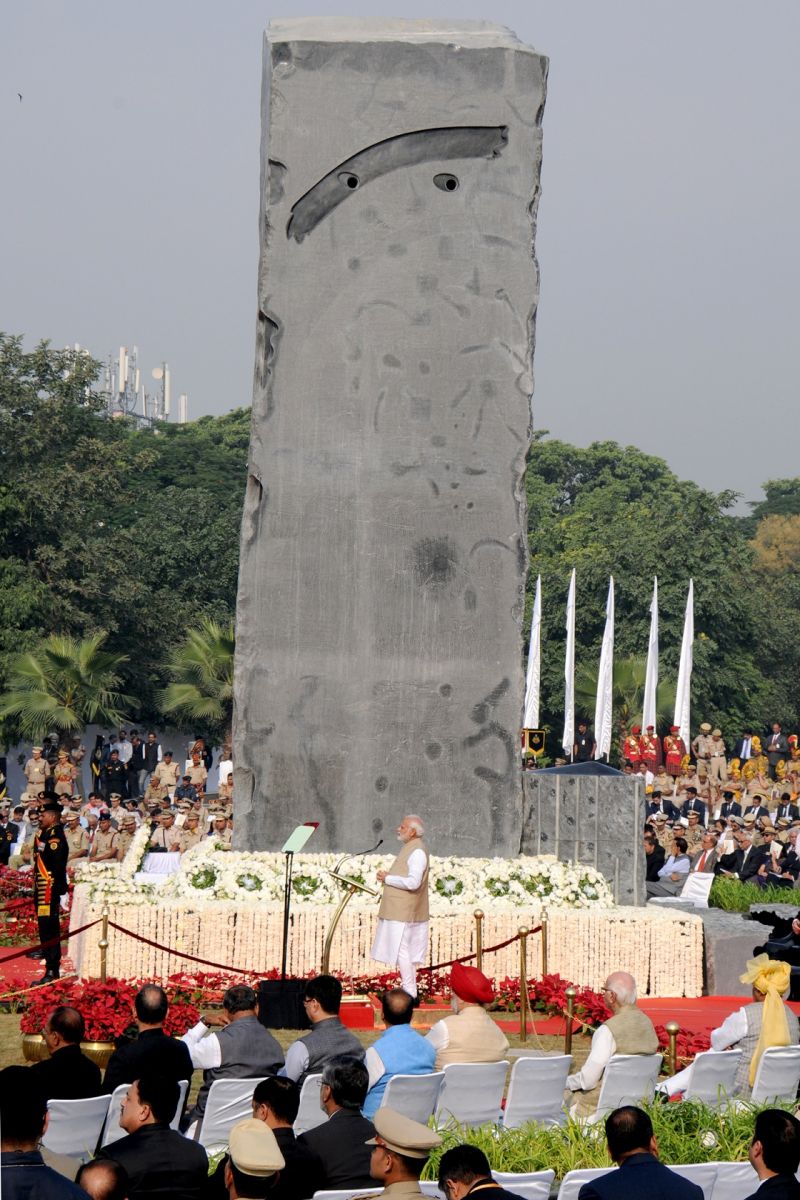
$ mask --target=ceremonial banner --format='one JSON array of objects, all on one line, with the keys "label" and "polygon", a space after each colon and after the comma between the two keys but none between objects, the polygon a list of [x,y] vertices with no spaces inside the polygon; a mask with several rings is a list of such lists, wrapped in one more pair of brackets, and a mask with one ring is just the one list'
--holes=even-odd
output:
[{"label": "ceremonial banner", "polygon": [[658,641],[658,577],[654,577],[653,595],[650,609],[651,619],[647,659],[642,718],[642,728],[645,732],[649,725],[656,726],[656,699],[657,695],[659,666],[658,661],[659,650]]},{"label": "ceremonial banner", "polygon": [[575,599],[576,573],[573,567],[570,581],[567,604],[566,625],[565,684],[564,725],[562,744],[566,756],[571,759],[574,743],[574,670],[575,648]]},{"label": "ceremonial banner", "polygon": [[606,621],[599,664],[594,725],[594,732],[596,744],[595,758],[608,757],[610,753],[612,730],[613,700],[613,666],[614,644],[615,606],[614,579],[610,576],[606,612]]},{"label": "ceremonial banner", "polygon": [[541,576],[538,576],[536,583],[526,680],[526,690],[523,723],[524,729],[537,729],[539,721],[541,641]]},{"label": "ceremonial banner", "polygon": [[680,735],[687,747],[690,743],[690,703],[694,632],[693,597],[693,580],[690,579],[687,599],[676,694],[674,717],[673,724],[679,727]]}]

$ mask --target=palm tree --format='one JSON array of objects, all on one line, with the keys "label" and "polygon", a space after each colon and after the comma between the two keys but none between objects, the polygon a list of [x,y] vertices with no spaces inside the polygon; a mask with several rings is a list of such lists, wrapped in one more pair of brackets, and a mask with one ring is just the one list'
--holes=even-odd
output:
[{"label": "palm tree", "polygon": [[164,713],[174,714],[199,726],[215,738],[221,738],[224,744],[230,742],[233,704],[233,676],[235,637],[232,621],[225,626],[203,617],[200,627],[189,631],[184,642],[173,653],[168,666],[174,679],[162,693],[161,702]]},{"label": "palm tree", "polygon": [[[646,656],[630,656],[614,660],[612,682],[612,701],[614,714],[618,726],[628,728],[632,722],[639,720],[642,715],[646,669]],[[598,670],[597,666],[584,666],[576,670],[575,690],[576,711],[586,713],[589,717],[594,711],[596,697]],[[661,680],[658,685],[656,697],[656,725],[664,725],[671,717],[675,699],[675,685]]]},{"label": "palm tree", "polygon": [[102,649],[108,634],[100,632],[80,640],[66,635],[50,635],[35,649],[20,654],[10,663],[8,691],[0,697],[0,719],[11,718],[22,736],[37,741],[54,730],[61,736],[83,730],[88,724],[117,725],[123,721],[125,712],[134,702],[119,690],[120,679],[119,670],[127,657]]}]

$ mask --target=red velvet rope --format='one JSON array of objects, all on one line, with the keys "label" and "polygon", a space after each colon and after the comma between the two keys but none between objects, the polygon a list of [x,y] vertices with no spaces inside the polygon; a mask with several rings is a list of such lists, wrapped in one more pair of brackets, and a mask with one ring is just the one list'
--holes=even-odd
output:
[{"label": "red velvet rope", "polygon": [[221,970],[250,975],[254,973],[251,969],[238,968],[203,958],[165,946],[155,941],[133,932],[109,920],[109,927],[138,941],[178,957],[184,959],[215,967]]},{"label": "red velvet rope", "polygon": [[[437,970],[460,963],[465,963],[477,958],[477,952],[427,967],[417,969],[419,974],[426,973],[431,973]],[[502,949],[515,942],[520,940],[522,935],[519,932],[508,939],[491,947],[482,948],[482,954],[487,954],[495,952]],[[540,925],[528,931],[527,937],[541,930],[542,926]]]},{"label": "red velvet rope", "polygon": [[45,942],[27,946],[11,954],[3,956],[0,960],[0,964],[14,960],[34,951],[39,951],[53,946],[60,942],[65,941],[99,924],[101,919],[99,918],[75,930],[71,930]]}]

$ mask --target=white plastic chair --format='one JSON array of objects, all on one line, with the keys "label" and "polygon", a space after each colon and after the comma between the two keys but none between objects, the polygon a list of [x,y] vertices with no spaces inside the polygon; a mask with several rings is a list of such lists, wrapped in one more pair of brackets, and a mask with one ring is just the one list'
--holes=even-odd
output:
[{"label": "white plastic chair", "polygon": [[[129,1088],[131,1084],[120,1084],[111,1095],[109,1107],[100,1144],[103,1147],[127,1136],[126,1131],[120,1126],[121,1107]],[[169,1123],[172,1129],[178,1130],[189,1085],[189,1080],[181,1080],[179,1084],[179,1098],[174,1119]]]},{"label": "white plastic chair", "polygon": [[736,1076],[742,1052],[736,1049],[723,1051],[707,1051],[697,1054],[691,1066],[689,1084],[684,1094],[684,1100],[694,1100],[702,1102],[713,1107],[725,1103],[733,1095]]},{"label": "white plastic chair", "polygon": [[554,1170],[544,1170],[539,1172],[518,1173],[491,1171],[495,1181],[504,1188],[526,1200],[548,1200],[555,1174]]},{"label": "white plastic chair", "polygon": [[800,1081],[800,1046],[770,1047],[762,1055],[758,1065],[752,1091],[751,1103],[774,1102],[781,1099],[795,1099]]},{"label": "white plastic chair", "polygon": [[680,904],[700,908],[708,908],[710,891],[715,877],[713,873],[703,872],[701,873],[691,873],[687,876],[683,887],[679,893],[673,896],[653,896],[648,899],[647,904],[664,905],[670,905]]},{"label": "white plastic chair", "polygon": [[512,1067],[502,1125],[507,1128],[517,1128],[529,1122],[550,1125],[560,1125],[566,1123],[567,1115],[564,1109],[563,1098],[572,1057],[566,1055],[518,1058]]},{"label": "white plastic chair", "polygon": [[293,1126],[294,1133],[297,1136],[327,1121],[327,1116],[320,1106],[320,1090],[322,1077],[321,1073],[307,1076],[303,1083],[300,1095],[298,1114]]},{"label": "white plastic chair", "polygon": [[425,1126],[434,1112],[444,1079],[444,1071],[415,1075],[398,1074],[391,1077],[385,1089],[380,1107],[387,1107]]},{"label": "white plastic chair", "polygon": [[447,1064],[443,1070],[444,1076],[434,1116],[434,1122],[438,1127],[451,1119],[462,1125],[474,1126],[499,1120],[500,1108],[509,1064],[506,1059],[496,1063],[483,1063],[477,1064],[461,1063]]},{"label": "white plastic chair", "polygon": [[194,1136],[209,1152],[227,1146],[230,1130],[238,1121],[252,1116],[252,1099],[254,1090],[264,1077],[233,1079],[218,1079],[213,1082],[208,1093],[204,1115]]},{"label": "white plastic chair", "polygon": [[419,1181],[418,1186],[424,1195],[435,1198],[435,1200],[448,1200],[440,1190],[436,1181]]},{"label": "white plastic chair", "polygon": [[592,1124],[603,1118],[608,1112],[625,1105],[639,1106],[643,1101],[651,1102],[654,1096],[656,1082],[662,1061],[662,1055],[658,1053],[650,1055],[612,1055],[604,1071],[602,1085],[596,1112],[587,1119],[587,1123]]},{"label": "white plastic chair", "polygon": [[717,1174],[716,1165],[711,1163],[688,1164],[669,1166],[670,1170],[700,1187],[703,1192],[704,1200],[712,1200]]},{"label": "white plastic chair", "polygon": [[717,1161],[705,1165],[714,1166],[717,1172],[712,1195],[712,1200],[745,1200],[755,1192],[760,1186],[759,1178],[756,1172],[748,1162],[726,1162]]},{"label": "white plastic chair", "polygon": [[61,1100],[53,1099],[48,1102],[49,1124],[41,1143],[50,1151],[85,1161],[93,1155],[108,1113],[110,1096],[104,1095],[76,1100]]},{"label": "white plastic chair", "polygon": [[618,1168],[617,1167],[595,1169],[583,1168],[570,1171],[563,1177],[558,1193],[558,1200],[576,1200],[581,1188],[585,1183],[590,1182]]}]

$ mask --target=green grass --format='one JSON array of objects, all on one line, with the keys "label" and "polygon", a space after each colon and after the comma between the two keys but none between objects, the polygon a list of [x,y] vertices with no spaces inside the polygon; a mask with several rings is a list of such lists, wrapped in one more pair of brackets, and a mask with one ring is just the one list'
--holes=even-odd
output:
[{"label": "green grass", "polygon": [[749,911],[750,906],[755,904],[792,903],[792,891],[772,885],[762,888],[756,885],[744,884],[737,879],[721,877],[714,879],[709,898],[710,906],[726,911],[743,913]]}]

